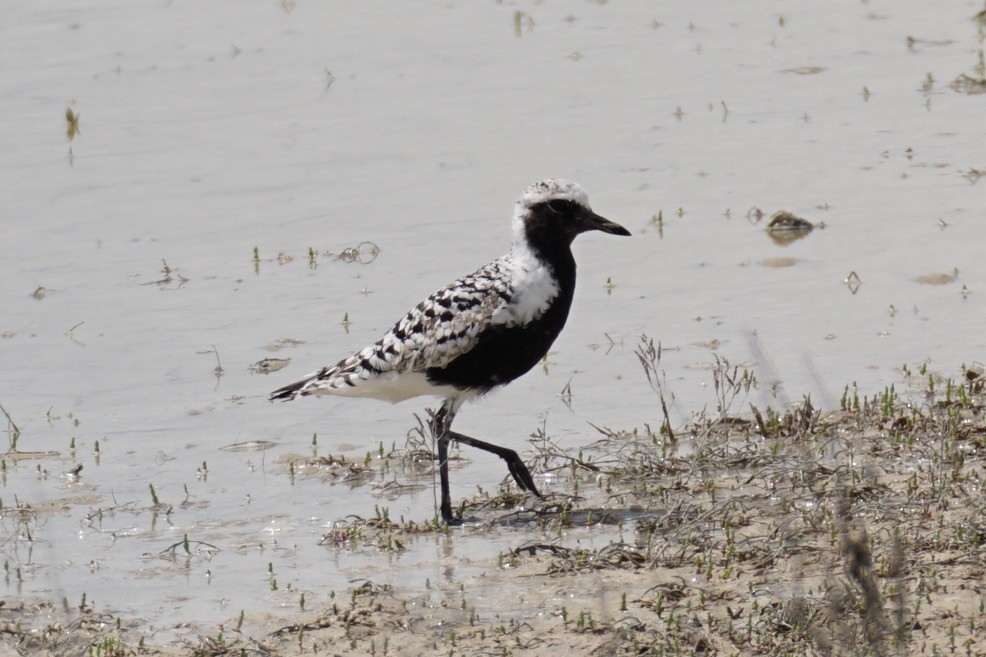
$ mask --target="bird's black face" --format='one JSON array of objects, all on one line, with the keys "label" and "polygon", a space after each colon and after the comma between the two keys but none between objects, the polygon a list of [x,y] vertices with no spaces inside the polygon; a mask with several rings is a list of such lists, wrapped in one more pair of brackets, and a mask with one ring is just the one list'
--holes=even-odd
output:
[{"label": "bird's black face", "polygon": [[536,204],[530,208],[530,215],[526,222],[527,233],[529,240],[536,242],[553,237],[569,245],[579,233],[596,230],[615,235],[629,236],[630,232],[622,226],[596,214],[590,209],[575,201],[567,199],[553,199]]}]

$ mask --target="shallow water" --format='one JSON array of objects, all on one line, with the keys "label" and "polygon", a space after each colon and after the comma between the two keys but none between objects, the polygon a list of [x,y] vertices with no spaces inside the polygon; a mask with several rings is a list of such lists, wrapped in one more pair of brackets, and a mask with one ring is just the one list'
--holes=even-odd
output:
[{"label": "shallow water", "polygon": [[[622,428],[660,423],[660,413],[633,351],[642,332],[661,341],[675,421],[715,403],[708,367],[714,354],[753,369],[762,384],[748,401],[776,407],[810,393],[817,404],[835,408],[846,383],[870,394],[895,381],[903,364],[951,373],[984,353],[984,189],[971,170],[985,171],[983,96],[956,93],[947,84],[961,73],[977,76],[985,29],[970,19],[981,3],[706,3],[700,10],[678,3],[434,3],[334,6],[293,2],[121,5],[95,3],[38,2],[8,6],[0,36],[0,134],[2,305],[0,316],[0,401],[21,430],[17,450],[60,455],[6,462],[1,489],[7,596],[37,594],[134,611],[164,631],[180,617],[208,624],[296,605],[301,589],[312,606],[359,577],[408,585],[470,578],[522,539],[515,532],[421,539],[399,555],[318,546],[332,522],[386,504],[391,515],[424,520],[434,513],[432,488],[387,501],[366,484],[355,488],[289,472],[280,457],[312,450],[360,459],[381,443],[400,446],[427,400],[392,406],[371,401],[322,399],[271,405],[266,393],[371,342],[420,297],[505,251],[511,205],[525,185],[547,176],[567,176],[586,185],[596,211],[628,226],[634,238],[586,235],[575,246],[581,281],[569,323],[544,367],[460,414],[456,429],[521,449],[539,426],[562,445],[577,448],[598,435],[590,424]],[[455,499],[496,486],[506,472],[492,456],[463,453],[471,460],[452,472]],[[782,208],[825,226],[783,247],[766,235],[766,217]],[[379,256],[364,265],[333,256],[366,240],[380,246]],[[185,536],[220,548],[219,553],[162,553]],[[290,366],[268,376],[248,368],[265,357],[291,358]],[[267,451],[224,451],[224,446],[260,439],[277,443]],[[66,107],[78,116],[78,133],[67,139]],[[17,501],[37,511],[22,521],[11,511]],[[266,347],[285,337],[303,342],[274,352]],[[153,510],[149,483],[171,514]],[[844,282],[854,271],[862,282],[854,294]],[[766,214],[758,223],[746,216],[754,205]],[[58,476],[82,463],[80,478]],[[571,409],[559,397],[570,383]]]}]

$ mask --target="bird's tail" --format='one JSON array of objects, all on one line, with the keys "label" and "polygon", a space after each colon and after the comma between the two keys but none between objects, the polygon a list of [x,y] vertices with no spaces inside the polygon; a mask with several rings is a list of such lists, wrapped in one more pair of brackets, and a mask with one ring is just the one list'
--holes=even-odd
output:
[{"label": "bird's tail", "polygon": [[311,377],[293,383],[272,392],[269,396],[270,401],[289,401],[298,397],[304,394],[303,390],[312,379]]},{"label": "bird's tail", "polygon": [[342,388],[349,389],[355,385],[351,380],[353,367],[360,362],[359,353],[331,366],[327,366],[316,372],[310,374],[304,378],[274,391],[269,396],[270,400],[290,401],[302,396],[325,394],[340,394]]}]

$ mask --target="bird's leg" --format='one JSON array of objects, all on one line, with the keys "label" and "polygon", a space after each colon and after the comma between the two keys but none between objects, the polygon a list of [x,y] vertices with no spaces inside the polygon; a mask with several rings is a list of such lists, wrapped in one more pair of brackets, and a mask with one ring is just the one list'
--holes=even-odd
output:
[{"label": "bird's leg", "polygon": [[450,436],[449,427],[455,414],[452,408],[452,400],[446,400],[438,411],[434,413],[432,431],[437,443],[437,455],[439,463],[441,494],[441,502],[440,506],[442,521],[447,525],[452,523],[452,514],[448,466],[448,447]]},{"label": "bird's leg", "polygon": [[452,400],[446,400],[432,418],[432,431],[437,443],[437,455],[439,464],[441,491],[441,517],[444,524],[452,524],[453,520],[448,469],[448,446],[450,440],[486,451],[500,457],[507,463],[509,471],[520,489],[541,497],[530,471],[515,450],[492,444],[451,430],[450,427],[455,415]]},{"label": "bird's leg", "polygon": [[451,438],[459,443],[468,445],[494,454],[506,461],[511,475],[522,490],[533,493],[537,498],[541,496],[527,467],[518,455],[516,451],[473,438],[447,429],[446,431],[447,439]]}]

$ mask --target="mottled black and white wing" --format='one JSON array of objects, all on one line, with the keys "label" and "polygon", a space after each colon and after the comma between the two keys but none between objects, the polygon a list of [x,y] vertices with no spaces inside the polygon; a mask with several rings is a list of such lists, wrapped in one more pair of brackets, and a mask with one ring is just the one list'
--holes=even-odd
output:
[{"label": "mottled black and white wing", "polygon": [[424,373],[431,368],[442,368],[475,347],[480,335],[492,326],[514,322],[514,315],[509,306],[513,293],[511,278],[504,259],[499,259],[468,276],[460,278],[430,296],[404,315],[380,340],[334,365],[326,367],[304,379],[273,392],[269,398],[285,400],[312,394],[327,394],[371,397],[394,402],[425,394],[439,394],[439,388],[429,381]]}]

